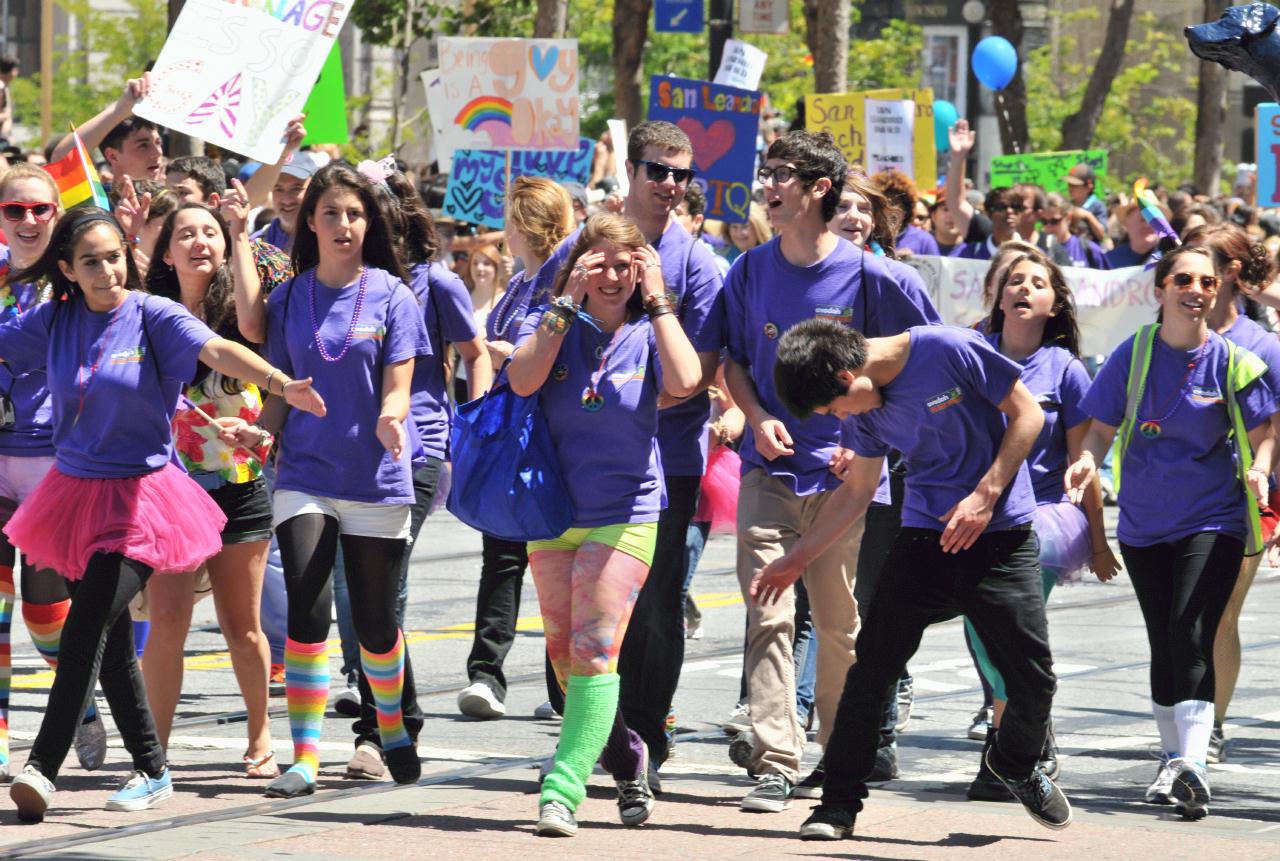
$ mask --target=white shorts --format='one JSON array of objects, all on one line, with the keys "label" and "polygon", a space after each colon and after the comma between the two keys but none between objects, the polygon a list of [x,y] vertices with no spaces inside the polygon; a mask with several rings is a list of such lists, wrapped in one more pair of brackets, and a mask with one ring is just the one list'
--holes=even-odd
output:
[{"label": "white shorts", "polygon": [[273,524],[277,528],[285,521],[302,514],[321,514],[338,520],[340,534],[382,538],[405,539],[410,538],[410,505],[404,504],[370,503],[318,496],[294,490],[275,490],[273,497]]},{"label": "white shorts", "polygon": [[8,455],[0,455],[0,498],[20,503],[26,499],[54,465],[55,460],[54,456],[23,457]]}]

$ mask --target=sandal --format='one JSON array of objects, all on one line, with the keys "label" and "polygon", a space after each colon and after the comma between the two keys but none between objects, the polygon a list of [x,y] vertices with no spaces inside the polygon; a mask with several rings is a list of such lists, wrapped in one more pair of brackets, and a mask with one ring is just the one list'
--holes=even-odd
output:
[{"label": "sandal", "polygon": [[242,758],[245,768],[246,776],[251,779],[274,779],[280,775],[280,770],[275,761],[274,751],[270,751],[255,759],[249,756],[247,752]]}]

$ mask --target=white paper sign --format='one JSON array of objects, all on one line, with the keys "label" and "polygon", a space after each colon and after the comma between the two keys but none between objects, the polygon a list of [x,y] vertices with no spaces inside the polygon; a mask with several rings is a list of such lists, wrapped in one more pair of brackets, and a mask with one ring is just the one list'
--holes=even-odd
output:
[{"label": "white paper sign", "polygon": [[767,61],[767,53],[746,42],[730,38],[725,44],[720,65],[713,83],[749,90],[757,90]]},{"label": "white paper sign", "polygon": [[446,130],[449,120],[445,115],[442,83],[439,69],[430,69],[422,72],[420,76],[423,84],[428,116],[431,128],[436,159],[440,174],[450,174],[452,163],[452,149],[447,145]]},{"label": "white paper sign", "polygon": [[268,164],[276,163],[283,150],[283,133],[289,119],[299,114],[346,19],[350,4],[331,0],[285,0],[276,4],[255,0],[232,3],[225,0],[187,0],[164,44],[154,68],[150,94],[134,108],[135,115]]},{"label": "white paper sign", "polygon": [[739,0],[739,22],[738,31],[744,33],[786,34],[789,29],[789,0]]},{"label": "white paper sign", "polygon": [[629,181],[625,165],[628,137],[625,119],[611,119],[606,122],[613,144],[616,178],[619,185],[619,192],[624,199],[629,193]]},{"label": "white paper sign", "polygon": [[909,176],[914,176],[914,137],[915,105],[912,100],[886,100],[867,98],[865,102],[866,171],[871,174],[892,170],[897,170]]}]

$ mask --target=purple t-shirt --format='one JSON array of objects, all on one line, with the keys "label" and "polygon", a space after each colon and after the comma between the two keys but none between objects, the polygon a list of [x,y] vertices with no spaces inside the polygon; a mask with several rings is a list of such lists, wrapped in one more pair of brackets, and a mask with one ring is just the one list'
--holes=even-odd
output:
[{"label": "purple t-shirt", "polygon": [[526,280],[527,272],[516,273],[509,281],[507,289],[486,318],[486,341],[503,342],[514,344],[529,309],[543,304],[550,295],[559,266],[549,259],[532,277]]},{"label": "purple t-shirt", "polygon": [[1240,313],[1233,324],[1222,336],[1235,344],[1248,350],[1263,360],[1268,366],[1267,380],[1273,391],[1280,395],[1280,338],[1274,333],[1268,331],[1252,319]]},{"label": "purple t-shirt", "polygon": [[410,411],[426,456],[446,459],[449,435],[450,408],[442,363],[445,342],[454,343],[474,340],[477,333],[470,295],[462,279],[440,262],[418,265],[412,269],[410,287],[417,299],[430,341],[431,355],[415,361]]},{"label": "purple t-shirt", "polygon": [[[677,315],[695,351],[719,353],[723,345],[723,311],[720,301],[724,280],[711,252],[673,219],[654,245],[660,257],[665,285],[669,296],[673,297]],[[706,465],[706,440],[705,427],[710,415],[710,398],[703,392],[681,403],[662,410],[659,415],[659,443],[665,476],[702,476]],[[580,228],[560,246],[544,266],[560,270],[579,234]]]},{"label": "purple t-shirt", "polygon": [[[1121,542],[1140,547],[1172,541],[1200,532],[1220,532],[1244,539],[1245,492],[1237,478],[1232,447],[1227,440],[1230,422],[1224,402],[1228,356],[1226,340],[1210,332],[1205,351],[1186,385],[1187,366],[1197,351],[1176,351],[1156,335],[1144,393],[1136,414],[1137,420],[1160,419],[1161,435],[1151,440],[1135,430],[1123,462],[1117,535]],[[1096,376],[1081,406],[1087,413],[1103,423],[1117,428],[1124,419],[1134,335],[1117,347]],[[1276,409],[1276,395],[1266,374],[1236,395],[1247,430],[1264,423]]]},{"label": "purple t-shirt", "polygon": [[928,232],[912,224],[908,224],[904,231],[895,239],[896,249],[907,250],[920,255],[938,256],[940,252],[935,238]]},{"label": "purple t-shirt", "polygon": [[291,410],[284,425],[277,461],[276,488],[362,502],[405,504],[414,502],[411,459],[416,427],[409,421],[410,441],[397,461],[376,438],[377,419],[381,411],[383,367],[405,360],[433,355],[422,312],[415,294],[397,278],[383,270],[369,267],[365,300],[353,330],[349,351],[332,363],[319,354],[313,322],[312,300],[314,284],[314,318],[320,321],[320,336],[330,357],[338,356],[344,350],[359,289],[353,284],[336,290],[312,280],[313,270],[308,270],[274,290],[267,301],[267,359],[293,378],[314,377],[313,387],[325,400],[328,414],[322,418],[300,410]]},{"label": "purple t-shirt", "polygon": [[1073,266],[1105,270],[1111,268],[1107,260],[1105,252],[1093,241],[1073,234],[1069,236],[1068,240],[1060,245],[1072,262]]},{"label": "purple t-shirt", "polygon": [[1129,243],[1125,241],[1106,253],[1105,258],[1108,268],[1117,269],[1145,265],[1151,258],[1155,248],[1145,254],[1140,254],[1133,250]]},{"label": "purple t-shirt", "polygon": [[250,235],[251,240],[260,239],[266,243],[274,246],[287,254],[291,253],[294,237],[288,234],[281,224],[279,218],[273,218],[266,227]]},{"label": "purple t-shirt", "polygon": [[[1021,361],[1022,381],[1040,405],[1044,414],[1044,424],[1027,458],[1027,464],[1037,504],[1066,502],[1064,478],[1068,460],[1066,432],[1090,419],[1081,407],[1081,402],[1092,383],[1081,361],[1064,348],[1047,344]],[[999,350],[1000,335],[988,335],[988,341]]]},{"label": "purple t-shirt", "polygon": [[171,424],[182,387],[194,379],[200,350],[216,334],[178,304],[164,298],[131,292],[119,307],[109,312],[91,312],[81,299],[44,303],[0,328],[0,355],[13,371],[22,375],[45,369],[51,391],[56,467],[65,474],[85,478],[122,478],[142,475],[162,468],[173,459]]},{"label": "purple t-shirt", "polygon": [[[42,368],[19,376],[6,364],[0,363],[0,392],[7,396],[13,405],[15,420],[11,427],[0,429],[0,455],[22,457],[46,457],[55,455],[53,444],[53,408],[45,372]],[[41,289],[35,283],[22,283],[0,288],[0,322],[7,322],[35,307],[41,300]],[[0,277],[8,271],[9,251],[7,246],[0,246]]]},{"label": "purple t-shirt", "polygon": [[980,241],[967,241],[953,247],[949,253],[950,257],[981,260],[992,260],[992,240],[984,239]]},{"label": "purple t-shirt", "polygon": [[[581,322],[573,324],[564,336],[551,372],[538,393],[577,516],[572,526],[590,528],[621,523],[656,522],[666,502],[657,438],[658,422],[657,398],[661,388],[661,371],[654,331],[647,318],[640,314],[612,333],[602,333]],[[519,332],[517,345],[532,337],[546,306],[530,310]],[[594,386],[594,390],[603,398],[603,406],[594,412],[583,408],[584,394]]]},{"label": "purple t-shirt", "polygon": [[[902,526],[942,531],[946,524],[940,518],[975,489],[995,459],[1006,430],[1006,417],[998,408],[1021,375],[1021,366],[1004,357],[973,330],[944,326],[925,326],[909,328],[910,346],[906,363],[897,376],[882,389],[883,405],[848,421],[850,445],[860,457],[885,457],[891,449],[901,450],[907,468]],[[1031,521],[1036,505],[1028,470],[1024,462],[999,498],[985,532],[1004,530]]]},{"label": "purple t-shirt", "polygon": [[936,311],[923,293],[914,297],[904,290],[884,261],[842,239],[828,256],[810,267],[795,266],[784,258],[777,238],[744,254],[731,268],[724,292],[729,357],[749,371],[764,410],[783,422],[793,440],[795,454],[766,461],[756,450],[752,428],[746,428],[740,451],[744,473],[757,467],[787,482],[798,496],[834,489],[841,481],[829,472],[828,463],[835,449],[842,444],[841,422],[836,417],[815,414],[804,420],[793,419],[774,391],[773,376],[778,339],[789,327],[816,316],[850,325],[870,337],[898,334],[911,326],[941,323]]}]

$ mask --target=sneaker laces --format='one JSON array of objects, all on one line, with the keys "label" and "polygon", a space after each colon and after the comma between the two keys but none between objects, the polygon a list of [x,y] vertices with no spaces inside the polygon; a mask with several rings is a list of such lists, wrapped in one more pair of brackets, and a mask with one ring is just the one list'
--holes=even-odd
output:
[{"label": "sneaker laces", "polygon": [[617,788],[619,795],[619,806],[645,805],[651,796],[651,792],[644,779],[638,778],[633,780],[617,781]]}]

